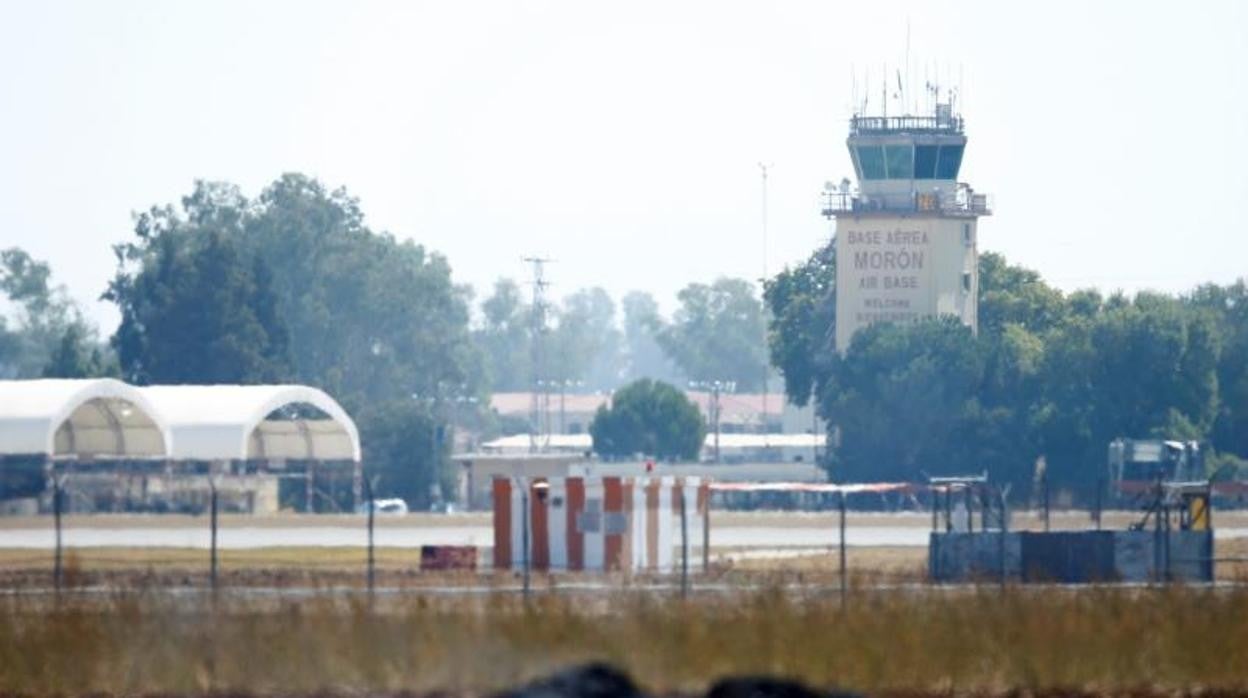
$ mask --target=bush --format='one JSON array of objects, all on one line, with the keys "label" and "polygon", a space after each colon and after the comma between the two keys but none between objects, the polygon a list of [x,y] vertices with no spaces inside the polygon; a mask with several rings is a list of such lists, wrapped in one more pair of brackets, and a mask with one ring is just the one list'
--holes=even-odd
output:
[{"label": "bush", "polygon": [[675,387],[663,382],[642,379],[626,385],[614,394],[610,408],[600,406],[589,428],[595,452],[604,457],[625,457],[642,454],[665,460],[693,460],[697,458],[706,435],[706,424],[697,406]]}]

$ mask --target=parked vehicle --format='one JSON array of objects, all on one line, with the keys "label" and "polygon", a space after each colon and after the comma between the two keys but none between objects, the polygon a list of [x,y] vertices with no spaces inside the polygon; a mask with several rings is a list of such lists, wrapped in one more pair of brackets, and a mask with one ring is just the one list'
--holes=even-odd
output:
[{"label": "parked vehicle", "polygon": [[[409,513],[409,509],[405,501],[399,498],[387,498],[385,499],[377,499],[372,501],[373,509],[376,514],[389,515],[405,515]],[[368,513],[369,507],[369,502],[365,502],[357,507],[357,513],[362,514]]]},{"label": "parked vehicle", "polygon": [[1151,490],[1159,482],[1178,482],[1202,480],[1206,477],[1201,446],[1196,441],[1150,440],[1140,440],[1117,438],[1109,444],[1109,480],[1112,493],[1118,497],[1134,497]]}]

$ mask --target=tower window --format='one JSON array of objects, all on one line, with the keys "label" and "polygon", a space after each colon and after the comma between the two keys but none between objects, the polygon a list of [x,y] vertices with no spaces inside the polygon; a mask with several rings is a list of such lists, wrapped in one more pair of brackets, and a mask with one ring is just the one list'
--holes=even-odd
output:
[{"label": "tower window", "polygon": [[968,246],[972,245],[974,241],[971,224],[969,223],[963,223],[963,236],[964,244]]},{"label": "tower window", "polygon": [[966,293],[970,293],[972,284],[972,274],[969,272],[963,272],[962,277],[962,281],[963,291]]},{"label": "tower window", "polygon": [[914,175],[913,148],[908,145],[891,145],[885,147],[885,156],[887,167],[887,174],[889,179],[911,179]]},{"label": "tower window", "polygon": [[964,146],[960,145],[947,145],[940,147],[936,173],[936,179],[956,179],[960,168],[960,163],[963,153]]},{"label": "tower window", "polygon": [[864,180],[877,180],[886,178],[883,148],[879,146],[858,146],[858,158]]},{"label": "tower window", "polygon": [[914,166],[915,164],[915,179],[933,179],[935,176],[939,147],[934,145],[920,145],[915,148]]}]

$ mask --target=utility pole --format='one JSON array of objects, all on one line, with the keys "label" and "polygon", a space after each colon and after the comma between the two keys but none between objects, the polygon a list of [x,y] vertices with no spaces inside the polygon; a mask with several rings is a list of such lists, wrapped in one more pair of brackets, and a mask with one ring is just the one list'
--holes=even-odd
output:
[{"label": "utility pole", "polygon": [[532,362],[532,385],[530,413],[530,452],[536,452],[545,448],[549,429],[549,382],[546,378],[544,361],[545,361],[546,305],[545,292],[550,283],[545,280],[545,265],[553,260],[546,258],[534,256],[522,258],[532,266],[532,301],[530,327]]},{"label": "utility pole", "polygon": [[721,462],[720,435],[721,426],[720,394],[720,384],[716,380],[712,394],[712,408],[714,427],[714,460],[717,464]]},{"label": "utility pole", "polygon": [[736,385],[734,381],[725,381],[715,380],[713,381],[691,381],[689,385],[694,389],[709,390],[711,399],[709,407],[711,421],[713,432],[713,451],[715,463],[721,463],[720,444],[721,392],[731,393],[735,391]]},{"label": "utility pole", "polygon": [[[760,300],[763,309],[764,321],[762,344],[765,350],[767,345],[766,320],[765,285],[768,279],[768,173],[771,163],[758,162],[761,174],[761,188],[762,198],[761,202],[762,234],[762,280],[760,284]],[[768,363],[764,354],[762,373],[762,413],[760,423],[760,432],[764,434],[768,433]]]}]

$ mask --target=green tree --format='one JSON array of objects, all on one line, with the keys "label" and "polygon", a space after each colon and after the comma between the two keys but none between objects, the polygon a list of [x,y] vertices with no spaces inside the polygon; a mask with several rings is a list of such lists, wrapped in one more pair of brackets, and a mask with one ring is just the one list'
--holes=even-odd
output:
[{"label": "green tree", "polygon": [[1043,425],[1046,458],[1052,478],[1073,487],[1086,489],[1104,474],[1106,444],[1115,437],[1204,439],[1211,430],[1218,413],[1217,366],[1220,346],[1213,322],[1206,313],[1187,311],[1177,299],[1151,294],[1142,294],[1122,305],[1112,300],[1098,315],[1065,323],[1047,339],[1042,379],[1050,416]]},{"label": "green tree", "polygon": [[565,298],[556,315],[556,324],[549,336],[547,375],[553,382],[576,385],[593,390],[608,390],[617,387],[622,373],[621,336],[616,324],[614,302],[602,288],[591,288],[576,292]]},{"label": "green tree", "polygon": [[835,475],[848,479],[921,478],[923,473],[988,471],[1026,497],[1036,459],[1043,454],[1052,483],[1081,494],[1104,475],[1106,446],[1114,437],[1208,439],[1224,453],[1243,453],[1248,447],[1241,436],[1248,412],[1248,300],[1243,283],[1226,287],[1207,285],[1185,298],[1143,292],[1134,297],[1081,290],[1067,295],[1047,285],[1036,272],[1010,264],[1001,256],[986,252],[980,259],[979,334],[975,336],[946,318],[903,326],[872,327],[858,333],[842,357],[834,353],[829,339],[834,322],[835,261],[830,247],[817,251],[804,265],[782,272],[767,284],[771,360],[784,374],[790,400],[799,403],[812,392],[819,397],[818,409],[840,440],[828,456]]},{"label": "green tree", "polygon": [[93,342],[82,325],[72,323],[66,330],[41,373],[44,378],[83,378],[102,377],[118,375],[119,369],[98,345]]},{"label": "green tree", "polygon": [[1197,288],[1186,302],[1195,309],[1206,312],[1220,332],[1221,350],[1217,368],[1218,406],[1211,437],[1214,447],[1221,452],[1248,458],[1248,284],[1242,279],[1226,286],[1207,284]]},{"label": "green tree", "polygon": [[1034,334],[1042,334],[1061,324],[1068,311],[1068,306],[1060,291],[1045,284],[1038,273],[1032,270],[1009,264],[1004,257],[987,251],[979,256],[978,326],[980,331],[990,334],[1000,333],[1007,324],[1014,324]]},{"label": "green tree", "polygon": [[392,235],[369,230],[358,202],[343,189],[329,191],[317,180],[298,174],[286,174],[266,188],[255,203],[242,207],[231,196],[212,216],[228,221],[242,208],[243,248],[265,260],[271,268],[280,311],[289,328],[295,379],[322,386],[350,403],[382,402],[409,397],[413,393],[433,395],[444,385],[458,386],[466,394],[482,391],[481,360],[468,332],[470,289],[454,285],[447,259],[411,242],[398,242]]},{"label": "green tree", "polygon": [[530,334],[531,320],[531,308],[523,300],[519,286],[512,279],[500,279],[495,282],[491,295],[482,301],[480,308],[482,319],[472,336],[474,343],[481,354],[489,388],[494,392],[530,390],[532,383],[532,364]]},{"label": "green tree", "polygon": [[766,284],[764,298],[769,310],[768,348],[771,362],[782,374],[787,398],[796,405],[805,406],[818,390],[828,370],[828,364],[834,355],[835,319],[835,283],[836,263],[834,247],[830,242],[797,267],[787,268]]},{"label": "green tree", "polygon": [[741,279],[722,278],[709,285],[697,283],[688,285],[678,293],[679,306],[670,323],[659,332],[658,341],[665,352],[690,379],[701,381],[727,380],[736,382],[739,390],[746,392],[761,390],[767,363],[767,351],[764,339],[765,323],[762,305],[749,282]]},{"label": "green tree", "polygon": [[33,258],[19,247],[0,250],[0,291],[8,301],[11,318],[0,315],[0,378],[31,378],[40,376],[67,333],[73,332],[84,347],[99,348],[94,329],[85,320],[63,286],[53,286],[51,269],[47,263]]},{"label": "green tree", "polygon": [[874,325],[856,333],[845,355],[834,359],[820,399],[820,413],[840,430],[840,443],[831,456],[831,475],[842,481],[915,480],[923,474],[958,474],[979,465],[962,462],[958,446],[959,436],[967,431],[968,410],[973,410],[976,393],[984,375],[984,353],[968,329],[950,317],[907,325]]},{"label": "green tree", "polygon": [[136,274],[121,270],[104,296],[120,305],[122,320],[114,340],[126,378],[137,383],[246,383],[279,381],[289,374],[286,331],[274,307],[276,300],[269,285],[269,276],[261,259],[244,262],[231,242],[217,229],[186,231],[185,246],[177,246],[173,237],[160,238],[150,250],[130,250],[143,256],[143,266]]},{"label": "green tree", "polygon": [[428,508],[436,485],[444,494],[449,492],[451,474],[448,467],[449,443],[444,437],[445,429],[431,414],[427,405],[423,406],[410,399],[367,406],[356,416],[361,428],[360,436],[367,476],[377,478],[376,497],[400,497],[414,507]]},{"label": "green tree", "polygon": [[629,382],[642,378],[648,378],[680,385],[687,380],[681,373],[679,369],[664,352],[657,339],[665,324],[655,299],[648,292],[634,291],[625,295],[622,300],[624,355],[623,380]]},{"label": "green tree", "polygon": [[706,424],[697,406],[688,399],[683,392],[668,384],[647,379],[640,379],[621,388],[613,396],[610,407],[603,406],[599,408],[589,428],[595,452],[607,458],[631,457],[640,454],[666,460],[692,460],[697,458],[706,435]]},{"label": "green tree", "polygon": [[[314,178],[286,173],[250,201],[233,184],[201,182],[177,205],[155,207],[137,217],[132,239],[116,247],[120,267],[106,295],[122,310],[123,321],[113,338],[127,376],[143,380],[191,382],[292,380],[320,387],[336,397],[355,417],[362,433],[380,434],[370,423],[402,429],[414,396],[480,396],[484,388],[482,363],[468,326],[471,289],[453,283],[446,259],[420,246],[368,228],[358,201],[341,189],[330,191]],[[422,483],[438,477],[436,461],[413,458],[382,479],[395,491],[424,492]]]}]

